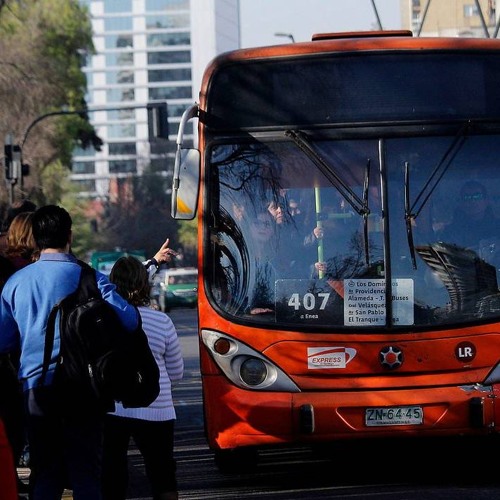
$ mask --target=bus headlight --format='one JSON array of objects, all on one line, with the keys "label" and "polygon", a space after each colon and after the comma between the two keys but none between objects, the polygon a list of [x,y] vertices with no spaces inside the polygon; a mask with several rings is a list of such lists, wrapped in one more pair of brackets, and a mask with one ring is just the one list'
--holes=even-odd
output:
[{"label": "bus headlight", "polygon": [[292,380],[281,369],[259,352],[240,341],[233,338],[228,335],[209,330],[201,330],[201,339],[215,362],[226,376],[232,382],[240,388],[255,390],[283,391],[290,392],[300,392],[300,390]]},{"label": "bus headlight", "polygon": [[248,385],[252,386],[256,386],[262,384],[265,380],[267,375],[267,371],[265,363],[261,360],[257,358],[248,358],[243,361],[240,367],[240,375],[243,381]]}]

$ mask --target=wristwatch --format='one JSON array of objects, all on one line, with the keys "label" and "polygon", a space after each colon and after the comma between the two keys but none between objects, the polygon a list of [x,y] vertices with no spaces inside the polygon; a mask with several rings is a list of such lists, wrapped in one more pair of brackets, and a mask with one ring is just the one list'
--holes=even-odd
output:
[{"label": "wristwatch", "polygon": [[159,264],[155,258],[153,257],[145,262],[144,264],[147,269],[148,269],[153,266],[157,269],[159,268]]}]

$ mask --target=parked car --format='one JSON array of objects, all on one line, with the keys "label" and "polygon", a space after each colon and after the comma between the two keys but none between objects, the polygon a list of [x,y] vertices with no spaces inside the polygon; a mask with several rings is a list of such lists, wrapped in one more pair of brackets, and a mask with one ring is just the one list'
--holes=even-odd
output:
[{"label": "parked car", "polygon": [[188,268],[175,268],[167,269],[160,284],[162,291],[159,297],[159,304],[162,311],[167,312],[174,307],[191,307],[193,308],[197,306],[198,290],[198,270],[192,266]]},{"label": "parked car", "polygon": [[141,262],[146,260],[145,252],[141,250],[136,250],[128,252],[120,250],[116,250],[114,251],[96,251],[92,253],[89,264],[95,269],[99,271],[109,277],[109,275],[113,266],[118,259],[123,256],[131,256],[135,257],[141,261]]}]

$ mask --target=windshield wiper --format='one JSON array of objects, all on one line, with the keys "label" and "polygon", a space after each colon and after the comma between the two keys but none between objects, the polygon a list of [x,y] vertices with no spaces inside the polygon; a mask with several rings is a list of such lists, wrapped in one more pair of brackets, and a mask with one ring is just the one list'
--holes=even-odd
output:
[{"label": "windshield wiper", "polygon": [[406,228],[408,244],[410,251],[411,258],[413,269],[415,270],[417,269],[415,249],[413,235],[412,222],[415,217],[411,212],[410,205],[410,194],[409,171],[409,163],[405,161],[405,188],[404,192],[405,202],[405,214]]},{"label": "windshield wiper", "polygon": [[367,267],[369,267],[370,261],[369,257],[368,238],[368,216],[370,212],[368,205],[369,181],[371,161],[372,160],[368,159],[366,168],[365,172],[365,176],[363,188],[363,206],[367,208],[363,216],[363,232],[364,242],[365,256],[365,260]]},{"label": "windshield wiper", "polygon": [[[408,244],[410,251],[413,269],[417,269],[413,234],[412,221],[417,219],[446,172],[468,137],[466,134],[471,125],[470,120],[460,128],[451,144],[438,163],[427,181],[417,196],[414,203],[410,207],[410,182],[409,163],[405,161],[405,178],[404,182],[405,198],[405,216]],[[416,208],[421,198],[423,198],[417,210]],[[426,190],[427,194],[424,197]]]},{"label": "windshield wiper", "polygon": [[305,133],[299,131],[287,130],[285,132],[285,136],[290,137],[293,141],[316,165],[325,176],[343,197],[359,215],[364,216],[370,214],[366,201],[361,200],[351,188],[345,183],[328,163],[315,151]]},{"label": "windshield wiper", "polygon": [[[411,208],[412,217],[416,219],[424,208],[430,197],[440,182],[442,178],[467,139],[466,131],[470,128],[471,122],[469,121],[461,127],[450,146],[446,151],[420,192],[417,196]],[[428,188],[429,191],[423,199],[417,211],[416,206]],[[433,182],[433,186],[429,187]]]}]

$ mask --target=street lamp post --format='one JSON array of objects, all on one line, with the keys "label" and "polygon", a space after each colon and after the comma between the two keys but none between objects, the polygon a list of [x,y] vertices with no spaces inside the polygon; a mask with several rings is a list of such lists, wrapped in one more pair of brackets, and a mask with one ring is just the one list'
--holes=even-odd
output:
[{"label": "street lamp post", "polygon": [[36,124],[45,119],[52,116],[63,115],[79,115],[83,118],[87,113],[101,111],[111,111],[125,109],[132,109],[147,108],[148,112],[148,127],[150,134],[150,138],[159,138],[168,139],[168,120],[167,105],[166,101],[152,101],[147,103],[114,107],[105,106],[103,107],[92,107],[80,110],[63,110],[47,113],[38,117],[30,124],[25,133],[21,143],[21,150],[24,145],[30,132]]},{"label": "street lamp post", "polygon": [[293,44],[294,42],[295,44],[295,40],[293,34],[290,33],[276,32],[274,35],[278,37],[282,37],[289,38]]}]

